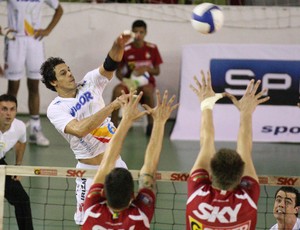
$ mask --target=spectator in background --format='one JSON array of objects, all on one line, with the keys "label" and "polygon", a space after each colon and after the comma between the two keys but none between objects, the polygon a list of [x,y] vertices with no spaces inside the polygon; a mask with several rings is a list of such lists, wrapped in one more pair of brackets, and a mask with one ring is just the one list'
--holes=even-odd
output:
[{"label": "spectator in background", "polygon": [[[20,120],[16,119],[17,109],[17,101],[15,97],[11,95],[4,94],[0,96],[0,165],[7,165],[5,158],[6,153],[13,149],[14,149],[16,156],[15,165],[21,165],[26,146],[26,127],[24,123]],[[30,205],[30,201],[29,197],[20,182],[20,176],[6,176],[5,181],[5,197],[9,203],[14,206],[15,210],[15,214],[19,230],[33,230],[31,209]]]},{"label": "spectator in background", "polygon": [[277,222],[270,230],[299,230],[300,228],[300,219],[298,218],[298,214],[300,206],[300,196],[299,192],[296,188],[288,186],[283,186],[279,188],[275,194],[275,199],[273,211],[274,217],[276,218]]},{"label": "spectator in background", "polygon": [[[147,26],[145,22],[141,20],[135,20],[132,25],[132,32],[135,34],[134,41],[126,45],[123,58],[116,72],[116,75],[121,82],[121,83],[116,86],[113,91],[112,100],[113,101],[121,95],[121,91],[123,90],[127,93],[131,87],[132,88],[137,89],[137,92],[143,91],[143,96],[140,103],[146,104],[151,107],[155,106],[154,105],[154,92],[156,85],[154,76],[160,75],[160,65],[163,62],[161,56],[157,47],[155,44],[148,42],[144,40],[147,33]],[[153,120],[151,115],[147,115],[148,121],[146,134],[150,136],[153,125]],[[119,119],[119,110],[115,110],[112,114],[112,121],[117,128]]]},{"label": "spectator in background", "polygon": [[[8,28],[14,31],[14,35],[15,39],[6,39],[5,66],[4,68],[5,76],[8,80],[8,88],[7,93],[16,97],[20,86],[20,81],[24,74],[24,67],[26,67],[28,94],[28,103],[30,118],[30,131],[29,142],[41,146],[48,146],[50,143],[48,139],[43,135],[41,126],[39,113],[40,107],[39,82],[41,78],[39,71],[40,67],[44,60],[44,48],[42,40],[45,36],[48,36],[59,21],[63,13],[63,10],[58,0],[23,1],[8,0],[7,2]],[[49,7],[53,8],[55,12],[48,26],[44,29],[41,28],[41,14],[43,3],[46,3]]]}]

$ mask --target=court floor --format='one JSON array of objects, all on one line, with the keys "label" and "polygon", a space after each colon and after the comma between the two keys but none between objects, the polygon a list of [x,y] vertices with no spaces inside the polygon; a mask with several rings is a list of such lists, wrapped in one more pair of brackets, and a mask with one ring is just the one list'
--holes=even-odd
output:
[{"label": "court floor", "polygon": [[[64,224],[58,224],[51,219],[59,219],[63,216],[67,215],[72,217],[75,200],[73,191],[67,191],[71,188],[75,188],[74,180],[49,181],[46,179],[38,181],[31,181],[27,178],[23,178],[25,186],[29,185],[33,187],[29,190],[32,203],[32,211],[35,225],[35,229],[77,229],[72,220],[63,218]],[[296,144],[276,143],[254,143],[253,150],[253,157],[258,175],[300,176],[300,143]],[[67,143],[58,133],[50,123],[46,117],[42,117],[43,130],[46,136],[50,139],[51,143],[50,147],[39,147],[28,144],[26,150],[23,163],[24,165],[39,166],[75,167],[76,161]],[[175,121],[169,121],[167,125],[163,147],[158,170],[163,171],[174,171],[189,172],[198,153],[199,149],[199,142],[195,141],[170,141],[169,136]],[[141,168],[143,162],[143,158],[148,139],[144,133],[144,129],[141,127],[133,126],[129,132],[124,145],[122,156],[130,169],[137,170]],[[181,208],[171,214],[163,208],[170,205],[171,209],[176,206],[180,207],[184,207],[185,201],[185,183],[181,182],[175,190],[180,192],[176,195],[167,192],[160,194],[158,206],[162,207],[156,216],[156,221],[160,222],[159,218],[168,219],[172,219],[178,221],[184,221],[184,210]],[[276,187],[266,189],[262,186],[262,198],[259,203],[262,213],[267,212],[271,212],[273,204],[272,197]],[[258,222],[259,229],[265,229],[274,223],[273,215],[270,213],[259,216]],[[157,230],[172,229],[185,229],[182,225],[173,224],[166,226],[157,224],[151,228]],[[57,205],[50,203],[45,206],[40,204],[38,196],[41,196],[41,192],[44,197],[51,195]],[[14,218],[6,218],[5,221],[4,229],[17,229],[15,225]],[[235,143],[231,142],[217,142],[216,147],[235,148]],[[11,152],[7,154],[6,159],[8,163],[14,164],[14,154]],[[6,202],[5,207],[5,216],[9,215],[13,215],[13,210]],[[45,187],[45,192],[34,188],[35,183]],[[19,115],[18,118],[26,122],[29,116]],[[64,202],[66,207],[63,211],[59,211],[59,207],[62,203],[60,202]],[[47,189],[48,184],[55,188],[60,188],[56,191]],[[51,217],[48,221],[43,220],[45,215],[48,219],[47,215]],[[266,194],[271,197],[266,199]]]}]

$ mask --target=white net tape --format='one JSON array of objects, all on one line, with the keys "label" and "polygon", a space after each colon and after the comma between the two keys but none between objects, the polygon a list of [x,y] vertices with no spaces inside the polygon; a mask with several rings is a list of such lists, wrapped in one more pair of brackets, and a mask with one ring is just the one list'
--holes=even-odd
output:
[{"label": "white net tape", "polygon": [[[3,183],[5,175],[18,175],[22,176],[22,184],[30,197],[31,203],[32,213],[35,229],[75,229],[76,226],[73,220],[73,216],[75,208],[75,177],[93,177],[95,170],[88,170],[72,168],[58,167],[30,166],[0,166],[0,183]],[[186,185],[186,181],[188,177],[188,173],[184,172],[168,171],[159,171],[156,176],[157,182],[157,201],[155,215],[151,225],[151,229],[167,230],[174,229],[185,229],[185,223]],[[292,185],[298,188],[300,187],[300,177],[294,176],[282,176],[260,175],[259,179],[261,186],[261,194],[258,206],[258,223],[256,229],[267,229],[274,224],[275,220],[272,213],[275,191],[282,185]],[[6,229],[16,229],[15,219],[13,209],[6,201],[3,206],[4,194],[4,186],[1,186],[0,197],[0,216],[0,230],[2,225]],[[134,179],[137,180],[139,171],[135,170],[131,170]]]}]

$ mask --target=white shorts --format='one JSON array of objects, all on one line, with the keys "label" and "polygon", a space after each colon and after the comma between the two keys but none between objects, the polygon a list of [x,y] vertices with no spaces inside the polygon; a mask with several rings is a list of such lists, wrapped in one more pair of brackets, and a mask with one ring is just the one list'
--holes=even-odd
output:
[{"label": "white shorts", "polygon": [[26,70],[26,74],[27,78],[35,80],[40,80],[41,78],[40,72],[40,68],[45,59],[43,42],[35,39],[29,36],[17,36],[15,40],[10,40],[6,41],[5,58],[5,77],[9,80],[15,80],[13,81],[20,80],[24,75],[24,70]]},{"label": "white shorts", "polygon": [[[75,223],[78,225],[82,225],[83,224],[83,220],[84,214],[83,207],[85,198],[92,184],[93,180],[93,178],[76,178],[76,193],[77,207],[74,216]],[[98,169],[99,165],[89,165],[78,162],[76,166],[76,168],[93,169]],[[127,168],[127,166],[125,162],[120,157],[117,161],[115,167]]]}]

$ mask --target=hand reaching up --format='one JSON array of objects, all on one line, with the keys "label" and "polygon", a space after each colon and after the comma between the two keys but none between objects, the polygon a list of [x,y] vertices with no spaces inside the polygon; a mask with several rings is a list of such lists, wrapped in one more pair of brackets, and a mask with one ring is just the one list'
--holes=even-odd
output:
[{"label": "hand reaching up", "polygon": [[152,108],[145,104],[143,104],[143,106],[148,112],[148,113],[152,115],[154,122],[158,122],[158,121],[162,122],[166,122],[169,118],[172,112],[173,111],[178,108],[179,104],[178,103],[174,105],[173,104],[175,99],[175,95],[173,95],[169,100],[168,91],[166,90],[164,91],[163,98],[161,98],[161,94],[160,94],[159,90],[156,90],[156,99],[157,103],[156,107]]}]

